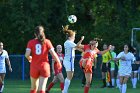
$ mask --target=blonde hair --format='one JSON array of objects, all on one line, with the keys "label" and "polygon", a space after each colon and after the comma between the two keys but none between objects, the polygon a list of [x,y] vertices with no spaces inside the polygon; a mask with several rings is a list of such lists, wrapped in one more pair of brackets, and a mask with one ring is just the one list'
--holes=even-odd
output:
[{"label": "blonde hair", "polygon": [[72,30],[69,29],[69,25],[64,26],[66,27],[61,27],[63,28],[63,32],[68,36],[66,37],[70,37],[74,35],[75,33],[76,35],[76,32]]}]

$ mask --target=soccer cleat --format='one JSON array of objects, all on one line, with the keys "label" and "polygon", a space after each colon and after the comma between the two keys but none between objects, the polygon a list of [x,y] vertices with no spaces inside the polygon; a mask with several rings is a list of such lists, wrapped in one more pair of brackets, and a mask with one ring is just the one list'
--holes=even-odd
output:
[{"label": "soccer cleat", "polygon": [[84,87],[86,85],[83,84],[80,86]]},{"label": "soccer cleat", "polygon": [[108,88],[114,88],[114,86],[108,86]]},{"label": "soccer cleat", "polygon": [[48,91],[46,91],[46,93],[51,93]]},{"label": "soccer cleat", "polygon": [[101,88],[106,88],[106,86],[101,86]]}]

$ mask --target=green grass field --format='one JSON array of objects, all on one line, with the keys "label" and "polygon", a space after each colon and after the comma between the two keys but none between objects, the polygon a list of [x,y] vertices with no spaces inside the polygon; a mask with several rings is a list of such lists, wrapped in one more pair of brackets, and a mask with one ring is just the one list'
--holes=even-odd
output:
[{"label": "green grass field", "polygon": [[[5,85],[4,92],[2,93],[29,93],[30,89],[30,81],[28,80],[23,81],[19,80],[5,80]],[[88,93],[119,93],[119,90],[115,88],[109,89],[111,88],[105,88],[103,89],[99,87],[102,85],[101,81],[97,80],[94,80],[93,83],[92,87],[90,88],[90,92]],[[85,88],[81,87],[81,83],[80,80],[72,80],[69,90],[69,93],[83,93],[83,89]],[[132,87],[130,82],[129,80],[128,86],[127,93],[140,93],[140,81],[138,81],[138,84],[137,89],[132,89]],[[50,92],[51,93],[61,93],[59,86],[59,83],[57,83],[52,89]]]}]

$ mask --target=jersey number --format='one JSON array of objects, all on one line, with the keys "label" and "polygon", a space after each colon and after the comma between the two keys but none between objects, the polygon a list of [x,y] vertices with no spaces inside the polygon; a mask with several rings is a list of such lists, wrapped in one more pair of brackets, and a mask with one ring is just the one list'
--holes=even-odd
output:
[{"label": "jersey number", "polygon": [[41,53],[41,45],[40,44],[36,44],[35,49],[37,55],[40,55]]}]

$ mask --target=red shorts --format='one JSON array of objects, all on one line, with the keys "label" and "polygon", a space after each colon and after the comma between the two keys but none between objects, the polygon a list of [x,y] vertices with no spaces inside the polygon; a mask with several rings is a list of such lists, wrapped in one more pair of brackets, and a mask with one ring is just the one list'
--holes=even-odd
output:
[{"label": "red shorts", "polygon": [[55,76],[60,73],[62,73],[62,68],[60,69],[54,69],[55,71]]},{"label": "red shorts", "polygon": [[30,76],[34,78],[38,78],[39,76],[46,77],[50,77],[50,64],[47,62],[42,62],[42,63],[38,65],[34,65],[30,64]]},{"label": "red shorts", "polygon": [[80,66],[84,71],[84,73],[92,73],[92,61],[87,59],[86,61],[85,59],[85,67],[83,67],[83,66],[82,63],[83,65],[83,60],[80,60]]}]

